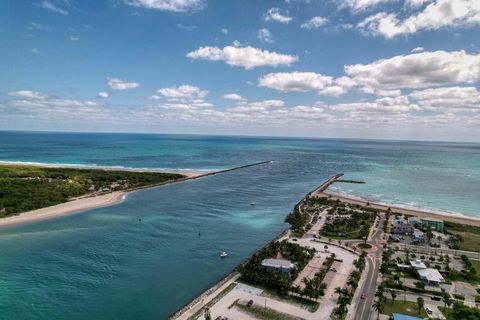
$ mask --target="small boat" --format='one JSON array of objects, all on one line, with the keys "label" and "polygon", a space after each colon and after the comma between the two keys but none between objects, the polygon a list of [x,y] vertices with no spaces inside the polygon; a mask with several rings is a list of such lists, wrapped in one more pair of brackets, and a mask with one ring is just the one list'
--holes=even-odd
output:
[{"label": "small boat", "polygon": [[251,205],[249,206],[254,206],[256,204],[253,202],[249,204]]},{"label": "small boat", "polygon": [[220,256],[221,258],[225,258],[228,254],[224,251],[225,252],[222,252]]}]

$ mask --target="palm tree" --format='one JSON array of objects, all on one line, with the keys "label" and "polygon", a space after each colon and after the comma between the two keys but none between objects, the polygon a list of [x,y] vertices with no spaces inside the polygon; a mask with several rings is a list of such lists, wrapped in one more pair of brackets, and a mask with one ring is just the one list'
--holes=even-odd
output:
[{"label": "palm tree", "polygon": [[394,303],[395,299],[397,296],[397,292],[394,290],[390,290],[390,294],[392,299],[392,304]]},{"label": "palm tree", "polygon": [[379,317],[382,312],[383,314],[384,309],[384,305],[383,304],[380,300],[376,300],[373,305],[373,307],[377,312],[377,320],[379,320]]},{"label": "palm tree", "polygon": [[418,297],[417,300],[417,304],[419,309],[418,314],[422,313],[421,312],[422,307],[423,309],[424,303],[424,299],[422,297]]}]

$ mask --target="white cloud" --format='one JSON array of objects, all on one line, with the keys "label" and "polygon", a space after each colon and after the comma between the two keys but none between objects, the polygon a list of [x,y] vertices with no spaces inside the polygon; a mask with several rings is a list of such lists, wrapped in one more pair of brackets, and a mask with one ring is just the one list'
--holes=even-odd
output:
[{"label": "white cloud", "polygon": [[63,15],[69,15],[69,12],[55,5],[50,1],[45,0],[41,3],[40,7],[51,11],[54,12],[59,13]]},{"label": "white cloud", "polygon": [[274,21],[286,24],[290,23],[293,19],[293,18],[288,15],[288,12],[284,14],[282,13],[281,12],[279,8],[274,7],[270,9],[265,13],[264,18],[265,21]]},{"label": "white cloud", "polygon": [[234,47],[240,47],[242,45],[240,41],[236,40],[234,40],[232,44]]},{"label": "white cloud", "polygon": [[357,84],[349,78],[344,76],[334,80],[332,77],[312,72],[296,72],[290,72],[270,73],[264,76],[259,79],[259,87],[266,87],[283,92],[300,92],[317,91],[320,95],[337,96],[344,94]]},{"label": "white cloud", "polygon": [[324,25],[328,23],[329,19],[324,17],[318,16],[316,16],[302,24],[301,27],[301,28],[310,29],[317,29]]},{"label": "white cloud", "polygon": [[269,66],[276,67],[282,65],[290,65],[298,60],[298,57],[294,55],[286,55],[259,49],[248,46],[246,47],[237,47],[227,46],[223,48],[214,47],[210,47],[201,47],[194,51],[187,53],[186,57],[193,59],[200,59],[212,61],[223,61],[231,66],[238,66],[247,69],[251,69],[262,66]]},{"label": "white cloud", "polygon": [[347,7],[351,9],[352,11],[357,12],[363,11],[371,8],[380,4],[381,3],[390,2],[393,0],[339,0],[340,7]]},{"label": "white cloud", "polygon": [[349,76],[357,83],[371,89],[380,89],[387,90],[405,88],[422,88],[432,86],[438,86],[453,83],[473,83],[480,80],[480,54],[469,54],[464,51],[456,51],[452,52],[442,51],[437,51],[433,52],[425,52],[413,54],[396,56],[388,59],[378,60],[366,65],[361,64],[345,66],[345,72]]},{"label": "white cloud", "polygon": [[70,36],[70,40],[73,41],[78,41],[81,39],[77,36]]},{"label": "white cloud", "polygon": [[127,4],[137,7],[141,7],[149,9],[155,9],[163,11],[180,12],[184,12],[201,9],[205,4],[203,0],[125,0]]},{"label": "white cloud", "polygon": [[423,108],[429,110],[453,110],[457,109],[475,111],[480,111],[480,92],[474,87],[457,87],[451,87],[433,88],[412,92],[409,96],[417,100],[417,103]]},{"label": "white cloud", "polygon": [[388,39],[394,38],[399,35],[412,34],[422,30],[436,30],[448,26],[466,26],[480,24],[480,1],[476,0],[437,0],[427,6],[421,11],[416,13],[405,19],[399,18],[397,14],[391,13],[381,12],[366,18],[365,20],[358,24],[358,27],[368,33],[375,35],[381,35]]},{"label": "white cloud", "polygon": [[271,88],[283,92],[297,92],[318,91],[323,89],[332,84],[332,77],[312,72],[281,72],[279,73],[270,73],[264,76],[259,79],[259,86]]},{"label": "white cloud", "polygon": [[412,48],[411,53],[419,53],[424,51],[426,50],[422,47],[417,47],[413,49]]},{"label": "white cloud", "polygon": [[28,51],[32,53],[35,54],[36,54],[40,52],[37,48],[33,48]]},{"label": "white cloud", "polygon": [[226,28],[222,28],[221,31],[223,34],[228,34],[229,32],[230,31]]},{"label": "white cloud", "polygon": [[139,87],[139,83],[135,82],[128,82],[123,80],[119,78],[109,78],[108,76],[108,85],[110,89],[117,90],[123,90],[134,89],[138,87]]},{"label": "white cloud", "polygon": [[106,92],[99,92],[97,96],[99,98],[108,98],[109,96],[110,95]]},{"label": "white cloud", "polygon": [[234,93],[227,93],[229,94],[225,94],[221,97],[224,99],[229,100],[239,101],[243,100],[243,97],[241,95]]},{"label": "white cloud", "polygon": [[37,30],[46,31],[50,31],[51,29],[50,25],[46,24],[37,23],[35,22],[31,22],[28,28],[30,30]]},{"label": "white cloud", "polygon": [[206,90],[202,90],[196,86],[186,85],[182,85],[178,87],[172,87],[159,89],[158,92],[161,96],[174,100],[188,100],[201,99],[205,98],[208,93]]},{"label": "white cloud", "polygon": [[61,99],[42,93],[36,91],[28,90],[18,90],[20,91],[9,92],[9,96],[16,98],[9,101],[9,105],[17,107],[28,108],[32,108],[39,107],[37,108],[54,107],[86,107],[98,106],[101,104],[91,101],[85,101],[73,99]]},{"label": "white cloud", "polygon": [[257,36],[261,41],[269,43],[273,43],[274,41],[271,33],[268,29],[264,28],[258,30]]}]

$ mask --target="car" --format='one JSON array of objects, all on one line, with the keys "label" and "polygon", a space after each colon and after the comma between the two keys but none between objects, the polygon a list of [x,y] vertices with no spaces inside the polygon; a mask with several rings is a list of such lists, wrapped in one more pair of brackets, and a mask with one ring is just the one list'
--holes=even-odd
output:
[{"label": "car", "polygon": [[425,309],[427,313],[427,314],[431,315],[433,312],[433,310],[431,308],[427,307]]},{"label": "car", "polygon": [[247,304],[246,305],[247,307],[251,307],[253,304],[253,300],[249,300]]},{"label": "car", "polygon": [[335,272],[336,272],[338,271],[334,268],[330,268],[330,271]]},{"label": "car", "polygon": [[298,241],[298,239],[294,238],[293,237],[292,241]]},{"label": "car", "polygon": [[365,293],[362,293],[361,298],[361,299],[365,299],[366,295],[365,297]]},{"label": "car", "polygon": [[437,301],[441,301],[443,299],[439,296],[433,296],[432,295],[431,300]]}]

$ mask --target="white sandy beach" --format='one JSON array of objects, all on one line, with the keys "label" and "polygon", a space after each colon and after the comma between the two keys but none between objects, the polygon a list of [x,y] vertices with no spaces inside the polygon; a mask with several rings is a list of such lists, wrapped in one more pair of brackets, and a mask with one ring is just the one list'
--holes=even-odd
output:
[{"label": "white sandy beach", "polygon": [[316,195],[322,197],[330,197],[334,200],[338,199],[344,202],[364,206],[369,202],[369,207],[378,209],[382,210],[386,210],[390,207],[392,211],[403,214],[421,217],[431,218],[435,218],[451,222],[476,226],[480,227],[480,219],[472,217],[461,215],[450,214],[438,212],[433,212],[416,209],[405,208],[393,205],[391,205],[379,202],[374,202],[362,199],[357,197],[341,194],[331,191],[328,189]]},{"label": "white sandy beach", "polygon": [[0,219],[0,227],[44,220],[51,218],[67,215],[82,211],[116,204],[121,202],[125,196],[125,192],[119,191],[108,193],[108,194],[96,196],[92,196],[80,198],[53,206],[48,207],[21,213],[21,214]]}]

